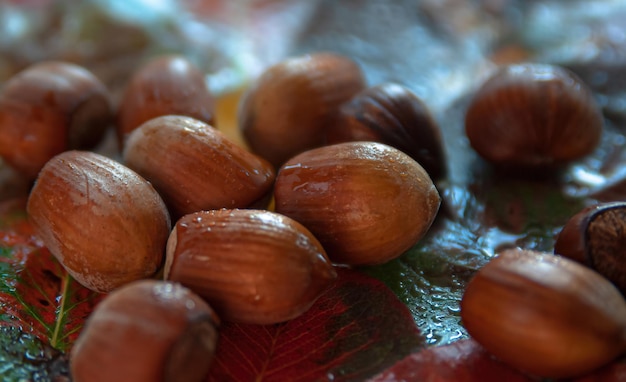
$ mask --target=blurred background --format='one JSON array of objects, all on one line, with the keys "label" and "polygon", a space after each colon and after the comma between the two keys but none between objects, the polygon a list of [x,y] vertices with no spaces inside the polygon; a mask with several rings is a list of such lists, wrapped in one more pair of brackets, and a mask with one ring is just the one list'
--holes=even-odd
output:
[{"label": "blurred background", "polygon": [[152,55],[175,52],[185,54],[204,69],[212,89],[219,93],[237,88],[267,66],[287,56],[314,50],[331,50],[351,56],[365,67],[370,83],[392,80],[408,84],[421,96],[428,96],[433,107],[441,106],[475,78],[476,70],[484,69],[487,60],[517,60],[526,58],[563,63],[584,61],[622,62],[624,58],[626,2],[621,0],[571,1],[460,0],[153,0],[5,0],[0,3],[0,79],[4,79],[30,63],[51,58],[77,62],[96,72],[114,90],[123,85],[128,73],[141,61]]},{"label": "blurred background", "polygon": [[[222,102],[218,106],[223,128],[236,124],[236,105],[239,94],[266,67],[288,56],[322,50],[346,54],[361,65],[371,86],[389,80],[407,86],[426,102],[442,127],[448,152],[456,152],[457,146],[464,144],[459,128],[449,117],[455,106],[497,65],[509,62],[532,61],[555,63],[571,68],[593,87],[607,115],[619,126],[626,124],[626,0],[565,1],[551,0],[177,0],[3,0],[0,4],[0,83],[29,64],[46,59],[66,60],[85,66],[103,80],[117,100],[130,74],[141,63],[154,55],[180,52],[206,72],[206,82]],[[20,188],[0,162],[0,194]],[[463,170],[451,168],[451,179],[461,179]]]}]

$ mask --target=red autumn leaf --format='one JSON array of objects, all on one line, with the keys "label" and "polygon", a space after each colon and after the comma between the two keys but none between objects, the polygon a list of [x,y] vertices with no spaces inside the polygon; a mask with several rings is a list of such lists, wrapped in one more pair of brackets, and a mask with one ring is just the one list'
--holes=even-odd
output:
[{"label": "red autumn leaf", "polygon": [[369,380],[369,382],[389,382],[412,381],[445,382],[528,382],[536,380],[526,376],[504,364],[494,358],[472,339],[463,339],[445,346],[431,347],[408,356],[380,374]]},{"label": "red autumn leaf", "polygon": [[318,299],[312,308],[303,315],[286,323],[268,326],[248,325],[225,323],[221,329],[217,353],[208,381],[280,381],[297,380],[303,382],[325,380],[341,381],[362,380],[391,366],[398,360],[424,346],[424,341],[407,307],[381,282],[354,270],[339,269],[338,281]]},{"label": "red autumn leaf", "polygon": [[588,374],[574,379],[570,382],[619,382],[626,381],[626,356],[619,359],[606,366]]},{"label": "red autumn leaf", "polygon": [[24,331],[35,335],[44,342],[60,350],[68,350],[76,339],[85,319],[101,296],[83,287],[73,280],[37,238],[26,217],[24,200],[15,201],[0,203],[0,281],[0,325],[19,327]]},{"label": "red autumn leaf", "polygon": [[[472,339],[463,339],[448,345],[428,348],[408,356],[398,362],[390,368],[367,381],[370,382],[390,382],[413,381],[444,382],[534,382],[542,379],[525,375],[497,360]],[[626,358],[622,358],[587,375],[567,380],[571,382],[617,382],[626,380]]]}]

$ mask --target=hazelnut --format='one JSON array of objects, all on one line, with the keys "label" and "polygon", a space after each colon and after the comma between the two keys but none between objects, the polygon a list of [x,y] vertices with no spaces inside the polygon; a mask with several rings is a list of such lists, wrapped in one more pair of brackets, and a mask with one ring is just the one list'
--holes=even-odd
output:
[{"label": "hazelnut", "polygon": [[119,286],[134,280],[153,276],[162,264],[166,241],[170,231],[170,219],[164,203],[151,184],[133,171],[109,158],[90,152],[68,151],[54,157],[42,169],[28,198],[27,212],[37,234],[49,250],[73,277],[84,286],[98,292],[107,292]]},{"label": "hazelnut", "polygon": [[384,263],[401,255],[425,235],[434,220],[440,204],[440,196],[428,174],[417,162],[399,150],[383,144],[374,142],[348,142],[323,147],[307,151],[289,160],[279,169],[274,190],[276,212],[290,217],[304,225],[319,239],[333,262],[355,265],[367,265]]},{"label": "hazelnut", "polygon": [[588,207],[571,217],[561,230],[556,239],[554,252],[572,259],[597,271],[617,286],[623,294],[626,293],[626,269],[625,265],[626,255],[626,202],[613,202],[595,205]]},{"label": "hazelnut", "polygon": [[575,75],[566,69],[554,65],[525,63],[502,67],[486,81],[476,93],[470,103],[465,119],[466,134],[472,147],[485,159],[499,166],[514,168],[554,168],[580,158],[592,152],[598,144],[603,128],[603,117],[590,89]]},{"label": "hazelnut", "polygon": [[12,77],[6,82],[0,95],[0,154],[6,162],[29,178],[34,179],[39,171],[47,161],[55,155],[67,150],[93,148],[102,138],[112,119],[112,114],[108,92],[102,83],[89,71],[79,66],[64,62],[48,61],[32,65]]},{"label": "hazelnut", "polygon": [[215,101],[206,84],[204,74],[192,63],[184,57],[174,55],[154,58],[143,65],[131,77],[123,95],[118,111],[117,135],[120,147],[123,147],[124,141],[129,133],[145,122],[156,117],[166,115],[184,115],[200,120],[215,127]]},{"label": "hazelnut", "polygon": [[352,141],[374,141],[387,144],[401,150],[422,165],[432,179],[438,179],[444,176],[446,172],[441,134],[438,126],[424,102],[408,89],[400,85],[392,83],[386,83],[363,90],[341,106],[337,120],[327,132],[327,143],[331,144]]},{"label": "hazelnut", "polygon": [[202,210],[225,208],[266,207],[269,202],[272,187],[275,177],[275,171],[267,161],[245,150],[230,140],[221,132],[200,121],[188,117],[178,116],[164,116],[149,120],[130,134],[123,155],[125,164],[149,180],[163,197],[171,212],[172,217],[176,219],[185,214]]},{"label": "hazelnut", "polygon": [[340,105],[365,87],[365,81],[359,66],[349,58],[329,53],[318,53],[287,59],[267,69],[246,93],[240,106],[239,117],[239,126],[245,140],[253,152],[257,153],[277,167],[294,155],[311,148],[322,146],[325,142],[325,129],[334,121]]},{"label": "hazelnut", "polygon": [[564,378],[578,376],[609,363],[626,350],[626,303],[620,293],[610,282],[594,271],[564,257],[539,252],[516,249],[511,249],[502,252],[478,271],[468,284],[462,298],[461,307],[462,322],[470,335],[495,357],[524,372],[547,378]]},{"label": "hazelnut", "polygon": [[96,307],[88,319],[70,354],[70,367],[73,380],[77,382],[142,382],[165,381],[196,382],[204,381],[209,370],[216,348],[219,320],[207,303],[188,289],[176,283],[152,280],[139,280],[121,287],[105,297]]},{"label": "hazelnut", "polygon": [[184,216],[177,223],[168,240],[165,270],[165,279],[179,282],[205,298],[224,320],[252,324],[271,324],[290,320],[307,310],[336,277],[336,273],[329,261],[321,245],[306,228],[289,218],[273,212],[260,210],[223,210],[202,211]]}]

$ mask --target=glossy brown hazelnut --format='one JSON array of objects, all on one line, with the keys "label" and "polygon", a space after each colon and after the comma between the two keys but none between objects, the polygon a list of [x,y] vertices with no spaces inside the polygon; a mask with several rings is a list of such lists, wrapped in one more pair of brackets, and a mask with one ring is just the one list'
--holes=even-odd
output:
[{"label": "glossy brown hazelnut", "polygon": [[325,140],[325,130],[333,121],[341,104],[349,99],[365,87],[365,80],[359,66],[349,58],[332,53],[316,53],[285,60],[267,69],[248,90],[242,100],[239,111],[239,127],[246,142],[253,151],[266,159],[277,167],[293,156],[305,150],[323,145]]},{"label": "glossy brown hazelnut", "polygon": [[80,151],[66,151],[50,160],[42,169],[28,198],[27,212],[38,236],[71,276],[84,286],[98,292],[106,292],[132,281],[153,276],[162,265],[166,243],[170,230],[170,219],[165,204],[149,182],[130,169],[109,158],[95,153]]},{"label": "glossy brown hazelnut", "polygon": [[429,174],[432,179],[439,179],[445,175],[446,169],[441,133],[438,126],[424,102],[406,87],[392,83],[385,83],[377,86],[365,89],[341,106],[337,120],[327,131],[327,143],[330,144],[353,141],[375,141],[392,146],[406,153],[419,163]]},{"label": "glossy brown hazelnut", "polygon": [[565,378],[579,376],[611,362],[626,350],[626,302],[616,288],[598,273],[564,257],[540,252],[517,249],[510,249],[502,252],[479,270],[468,284],[461,301],[461,317],[464,326],[472,337],[497,358],[520,370],[538,377],[549,378]]},{"label": "glossy brown hazelnut", "polygon": [[303,224],[319,239],[333,262],[354,265],[367,265],[384,263],[401,255],[425,235],[434,220],[440,205],[440,196],[428,174],[416,161],[397,149],[377,142],[348,142],[313,149],[293,157],[281,167],[277,176],[274,193],[275,199],[275,210]]},{"label": "glossy brown hazelnut", "polygon": [[626,293],[626,202],[612,202],[590,206],[582,210],[570,218],[556,237],[554,253],[568,257],[597,271],[617,286],[622,293]]},{"label": "glossy brown hazelnut", "polygon": [[138,68],[129,81],[124,93],[118,109],[117,135],[121,148],[129,133],[145,122],[156,117],[166,115],[185,115],[199,120],[215,127],[215,100],[206,83],[204,73],[190,61],[184,57],[175,55],[169,55],[153,58]]},{"label": "glossy brown hazelnut", "polygon": [[548,169],[558,167],[591,153],[597,147],[603,128],[603,117],[591,91],[576,75],[564,68],[545,64],[526,63],[507,66],[500,68],[482,85],[474,95],[468,107],[465,119],[465,130],[470,143],[479,155],[498,166],[516,168]]},{"label": "glossy brown hazelnut", "polygon": [[223,208],[266,207],[269,202],[275,175],[274,167],[262,158],[249,152],[233,142],[221,132],[202,122],[189,117],[177,116],[162,116],[148,121],[131,133],[127,140],[123,155],[124,163],[150,181],[162,196],[169,208],[174,219],[195,211]]},{"label": "glossy brown hazelnut", "polygon": [[47,61],[32,65],[10,78],[5,84],[0,95],[0,154],[6,162],[30,179],[34,179],[39,171],[48,160],[57,154],[70,149],[89,149],[94,147],[102,138],[112,119],[112,113],[108,92],[104,85],[90,72],[84,68],[70,63],[57,61]]},{"label": "glossy brown hazelnut", "polygon": [[77,382],[148,382],[161,381],[200,382],[206,379],[217,345],[219,320],[209,305],[193,292],[177,283],[152,280],[142,280],[125,285],[106,296],[96,307],[88,319],[70,354],[70,367],[73,380]]},{"label": "glossy brown hazelnut", "polygon": [[167,257],[164,271],[165,279],[179,282],[205,298],[224,320],[252,324],[271,324],[290,320],[305,312],[336,278],[336,273],[317,239],[299,223],[289,218],[273,212],[262,210],[222,210],[202,211],[184,216],[177,223],[167,243]]}]

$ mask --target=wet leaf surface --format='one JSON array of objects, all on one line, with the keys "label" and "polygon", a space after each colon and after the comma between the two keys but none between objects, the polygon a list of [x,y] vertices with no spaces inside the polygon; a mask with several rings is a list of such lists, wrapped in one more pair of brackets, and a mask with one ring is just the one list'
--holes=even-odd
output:
[{"label": "wet leaf surface", "polygon": [[[427,348],[417,353],[409,355],[381,373],[369,379],[368,382],[402,382],[417,381],[442,382],[548,382],[553,381],[525,374],[514,369],[496,359],[481,347],[478,343],[471,339],[463,339],[447,345]],[[623,381],[626,376],[626,357],[584,376],[566,380],[568,382],[614,382]]]},{"label": "wet leaf surface", "polygon": [[69,374],[67,358],[65,354],[53,348],[35,336],[24,332],[17,327],[0,326],[0,375],[3,381],[57,381],[61,382],[67,380]]},{"label": "wet leaf surface", "polygon": [[425,343],[408,310],[384,284],[358,271],[340,268],[337,282],[319,298],[312,308],[303,315],[286,323],[268,326],[246,325],[226,323],[221,328],[217,354],[208,381],[315,381],[322,380],[345,381],[359,381],[390,366],[403,357],[424,347]]},{"label": "wet leaf surface", "polygon": [[[321,298],[308,314],[290,323],[268,327],[251,327],[224,323],[220,354],[210,381],[230,376],[238,380],[271,380],[283,377],[298,380],[360,380],[379,374],[374,380],[389,381],[417,375],[436,381],[454,381],[525,380],[484,353],[467,335],[459,318],[459,303],[466,283],[476,271],[501,249],[513,246],[549,251],[562,224],[583,206],[599,201],[623,200],[626,196],[625,145],[626,108],[623,69],[626,65],[625,44],[614,31],[622,29],[626,7],[575,1],[564,4],[556,1],[452,2],[423,1],[416,12],[414,2],[348,1],[321,0],[316,22],[292,32],[297,33],[292,51],[331,50],[346,53],[362,64],[372,85],[390,80],[408,86],[428,102],[442,127],[450,177],[437,185],[444,201],[439,217],[428,236],[403,256],[385,265],[358,270]],[[473,153],[464,137],[463,116],[470,93],[495,63],[486,58],[506,51],[508,44],[519,53],[512,58],[499,55],[501,61],[520,59],[563,64],[582,76],[594,88],[608,121],[599,149],[561,173],[539,179],[495,172]],[[32,234],[20,201],[0,204],[0,340],[0,374],[7,380],[33,379],[44,381],[67,374],[66,361],[60,349],[68,350],[94,300],[71,281]],[[132,69],[132,58],[118,67],[110,65],[115,46],[94,67],[109,83],[124,84],[123,73]],[[580,378],[580,382],[626,380],[624,360],[600,370],[597,374]],[[360,271],[383,282],[399,298],[401,309],[381,284],[360,276]],[[260,33],[253,41],[262,44],[266,37]],[[345,19],[355,17],[365,22],[345,23]],[[477,3],[489,9],[481,13]],[[398,333],[405,331],[411,334],[405,338]],[[579,26],[571,34],[569,25]]]},{"label": "wet leaf surface", "polygon": [[[19,365],[24,364],[24,370],[47,370],[37,365],[53,362],[64,352],[68,351],[77,337],[85,319],[102,296],[86,289],[74,281],[35,236],[25,214],[25,200],[19,199],[0,203],[0,329],[8,336],[16,339],[0,349],[0,359],[5,358],[4,367],[19,374]],[[21,358],[15,355],[22,353]]]},{"label": "wet leaf surface", "polygon": [[464,339],[444,346],[432,347],[418,353],[410,355],[382,373],[368,380],[370,382],[419,381],[454,382],[498,382],[502,381],[513,382],[529,382],[538,380],[520,373],[495,359],[471,339]]}]

